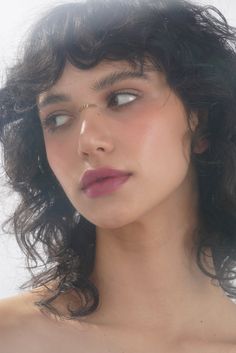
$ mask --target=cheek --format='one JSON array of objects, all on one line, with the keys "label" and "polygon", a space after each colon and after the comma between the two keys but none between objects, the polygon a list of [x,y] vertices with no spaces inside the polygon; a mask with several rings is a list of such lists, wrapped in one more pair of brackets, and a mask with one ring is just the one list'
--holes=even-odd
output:
[{"label": "cheek", "polygon": [[144,109],[139,111],[139,116],[132,128],[127,130],[132,131],[132,135],[126,138],[127,141],[133,141],[132,146],[134,158],[135,158],[147,180],[158,180],[163,187],[166,185],[167,189],[171,185],[177,184],[181,182],[187,173],[190,161],[190,138],[186,115],[182,106],[174,101],[163,109],[158,111],[150,105],[148,110]]},{"label": "cheek", "polygon": [[173,104],[170,105],[161,110],[162,109],[157,110],[154,105],[140,109],[132,123],[123,131],[122,135],[127,144],[138,151],[140,157],[146,158],[154,155],[162,157],[173,156],[173,158],[178,156],[188,162],[189,158],[190,137],[186,115],[181,105]]},{"label": "cheek", "polygon": [[55,141],[45,142],[47,159],[51,169],[61,185],[62,185],[63,188],[66,184],[68,179],[71,177],[70,172],[73,170],[69,167],[71,167],[75,161],[73,160],[72,151],[69,145],[68,146],[68,142],[62,142],[61,140],[59,144],[55,139]]}]

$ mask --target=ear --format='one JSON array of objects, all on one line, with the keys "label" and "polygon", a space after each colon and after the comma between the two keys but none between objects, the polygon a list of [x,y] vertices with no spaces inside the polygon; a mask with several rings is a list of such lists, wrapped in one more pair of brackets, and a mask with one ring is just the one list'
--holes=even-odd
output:
[{"label": "ear", "polygon": [[209,144],[207,139],[205,138],[201,138],[203,139],[198,140],[195,147],[194,148],[194,153],[199,154],[200,154],[204,152],[208,149]]},{"label": "ear", "polygon": [[[194,148],[194,153],[199,154],[200,154],[206,151],[209,145],[208,140],[205,138],[198,138],[198,140]],[[198,114],[195,112],[191,112],[190,119],[190,126],[192,131],[194,132],[197,127],[199,123],[199,121]]]},{"label": "ear", "polygon": [[198,114],[195,112],[191,112],[190,114],[189,121],[190,127],[193,132],[194,132],[198,125],[199,121]]}]

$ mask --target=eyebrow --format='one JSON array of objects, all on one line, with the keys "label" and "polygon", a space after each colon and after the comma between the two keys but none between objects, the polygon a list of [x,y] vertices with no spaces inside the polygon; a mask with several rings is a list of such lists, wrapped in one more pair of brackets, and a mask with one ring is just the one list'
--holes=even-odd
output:
[{"label": "eyebrow", "polygon": [[69,96],[65,94],[47,94],[45,98],[42,99],[42,101],[38,102],[38,108],[40,109],[44,108],[49,105],[55,104],[56,103],[65,102],[69,102],[70,100]]},{"label": "eyebrow", "polygon": [[96,91],[102,90],[107,88],[113,85],[118,82],[131,78],[138,78],[146,80],[148,79],[147,75],[144,72],[140,71],[126,71],[128,70],[124,71],[113,72],[97,81],[95,83],[92,87],[93,90]]},{"label": "eyebrow", "polygon": [[[94,91],[100,91],[110,87],[117,83],[130,78],[136,78],[146,80],[148,80],[148,77],[144,72],[140,71],[129,71],[125,70],[127,71],[121,71],[113,72],[102,78],[96,81],[95,82],[90,88]],[[63,94],[56,94],[50,93],[52,94],[47,94],[45,98],[41,99],[43,100],[38,103],[38,108],[40,109],[44,108],[49,105],[62,102],[68,102],[71,100],[69,95]]]}]

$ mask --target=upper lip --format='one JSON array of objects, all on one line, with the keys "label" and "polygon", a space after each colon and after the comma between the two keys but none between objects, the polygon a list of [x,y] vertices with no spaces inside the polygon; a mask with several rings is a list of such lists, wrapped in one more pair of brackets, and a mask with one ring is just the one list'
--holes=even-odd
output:
[{"label": "upper lip", "polygon": [[85,171],[81,178],[80,183],[81,188],[82,190],[87,188],[90,185],[95,182],[99,179],[102,179],[108,177],[116,177],[128,175],[131,175],[131,173],[114,169],[108,167],[104,168],[105,167],[97,169],[92,169]]}]

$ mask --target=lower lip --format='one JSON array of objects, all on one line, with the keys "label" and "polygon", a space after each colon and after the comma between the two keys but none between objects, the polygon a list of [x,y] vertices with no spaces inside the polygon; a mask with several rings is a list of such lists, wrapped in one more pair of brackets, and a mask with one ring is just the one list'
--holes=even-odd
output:
[{"label": "lower lip", "polygon": [[88,197],[93,198],[109,194],[115,191],[123,184],[127,181],[130,176],[131,175],[124,175],[126,176],[116,177],[112,177],[100,182],[96,182],[91,185],[82,191],[88,196]]}]

